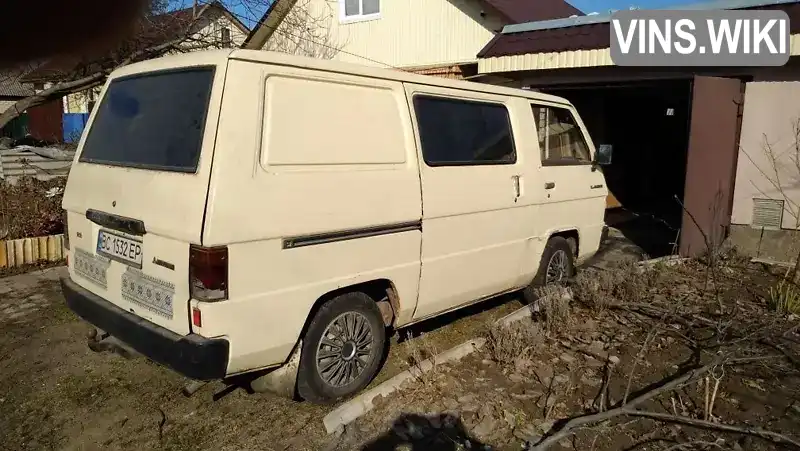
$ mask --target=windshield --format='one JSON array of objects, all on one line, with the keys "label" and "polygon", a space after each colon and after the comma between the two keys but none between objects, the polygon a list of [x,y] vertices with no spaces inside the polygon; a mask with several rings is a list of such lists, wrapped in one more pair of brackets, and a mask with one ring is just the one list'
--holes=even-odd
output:
[{"label": "windshield", "polygon": [[111,82],[97,112],[87,136],[79,161],[92,163],[180,172],[195,172],[198,163],[214,73],[214,69],[209,67],[154,73],[121,78]]}]

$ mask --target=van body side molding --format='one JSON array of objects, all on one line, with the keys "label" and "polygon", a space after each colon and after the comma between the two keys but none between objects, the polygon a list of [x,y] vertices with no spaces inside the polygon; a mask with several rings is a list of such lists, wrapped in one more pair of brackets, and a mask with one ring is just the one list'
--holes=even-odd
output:
[{"label": "van body side molding", "polygon": [[283,240],[283,249],[291,249],[301,247],[316,245],[362,238],[413,231],[422,231],[422,221],[412,221],[387,225],[361,228],[316,234],[285,238]]}]

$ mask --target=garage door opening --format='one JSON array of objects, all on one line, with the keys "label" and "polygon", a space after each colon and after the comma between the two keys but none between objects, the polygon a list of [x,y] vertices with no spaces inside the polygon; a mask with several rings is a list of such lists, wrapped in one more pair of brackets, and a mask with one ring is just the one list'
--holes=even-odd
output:
[{"label": "garage door opening", "polygon": [[692,90],[691,80],[670,80],[635,84],[547,88],[540,91],[567,98],[576,106],[596,146],[611,145],[613,150],[612,164],[602,167],[610,193],[606,215],[606,223],[619,231],[652,258],[677,252],[683,213],[682,203],[684,195],[690,127]]}]

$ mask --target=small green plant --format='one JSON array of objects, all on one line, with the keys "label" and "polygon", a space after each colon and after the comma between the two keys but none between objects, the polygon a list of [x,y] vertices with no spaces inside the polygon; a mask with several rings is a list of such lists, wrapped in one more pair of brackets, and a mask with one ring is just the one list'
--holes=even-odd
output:
[{"label": "small green plant", "polygon": [[800,313],[800,292],[794,284],[784,278],[774,286],[769,289],[769,307],[782,314],[796,314]]}]

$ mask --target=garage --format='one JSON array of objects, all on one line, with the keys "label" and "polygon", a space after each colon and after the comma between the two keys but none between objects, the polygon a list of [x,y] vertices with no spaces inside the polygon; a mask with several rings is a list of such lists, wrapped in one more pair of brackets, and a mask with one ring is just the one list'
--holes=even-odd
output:
[{"label": "garage", "polygon": [[621,84],[600,84],[539,89],[544,92],[567,98],[576,106],[596,146],[611,146],[613,153],[611,164],[602,167],[610,193],[606,223],[620,230],[648,255],[655,257],[674,253],[679,237],[683,212],[679,200],[683,201],[690,125],[692,83],[688,78],[664,81]]},{"label": "garage", "polygon": [[[746,86],[781,76],[796,80],[800,65],[794,58],[783,68],[679,67],[622,67],[614,65],[610,55],[610,17],[597,15],[506,26],[478,55],[478,74],[471,79],[481,82],[541,91],[567,98],[576,106],[596,146],[611,146],[613,156],[611,165],[603,167],[609,190],[606,221],[651,257],[677,253],[686,256],[697,256],[720,245],[730,234],[738,165],[742,160],[739,146]],[[725,7],[722,3],[708,7],[730,9],[783,9],[791,17],[800,17],[800,3],[770,4],[754,0]],[[792,20],[790,32],[799,45],[792,47],[792,55],[800,55],[800,22]],[[746,208],[750,199],[738,202]],[[748,169],[746,174],[750,177],[757,171]]]}]

